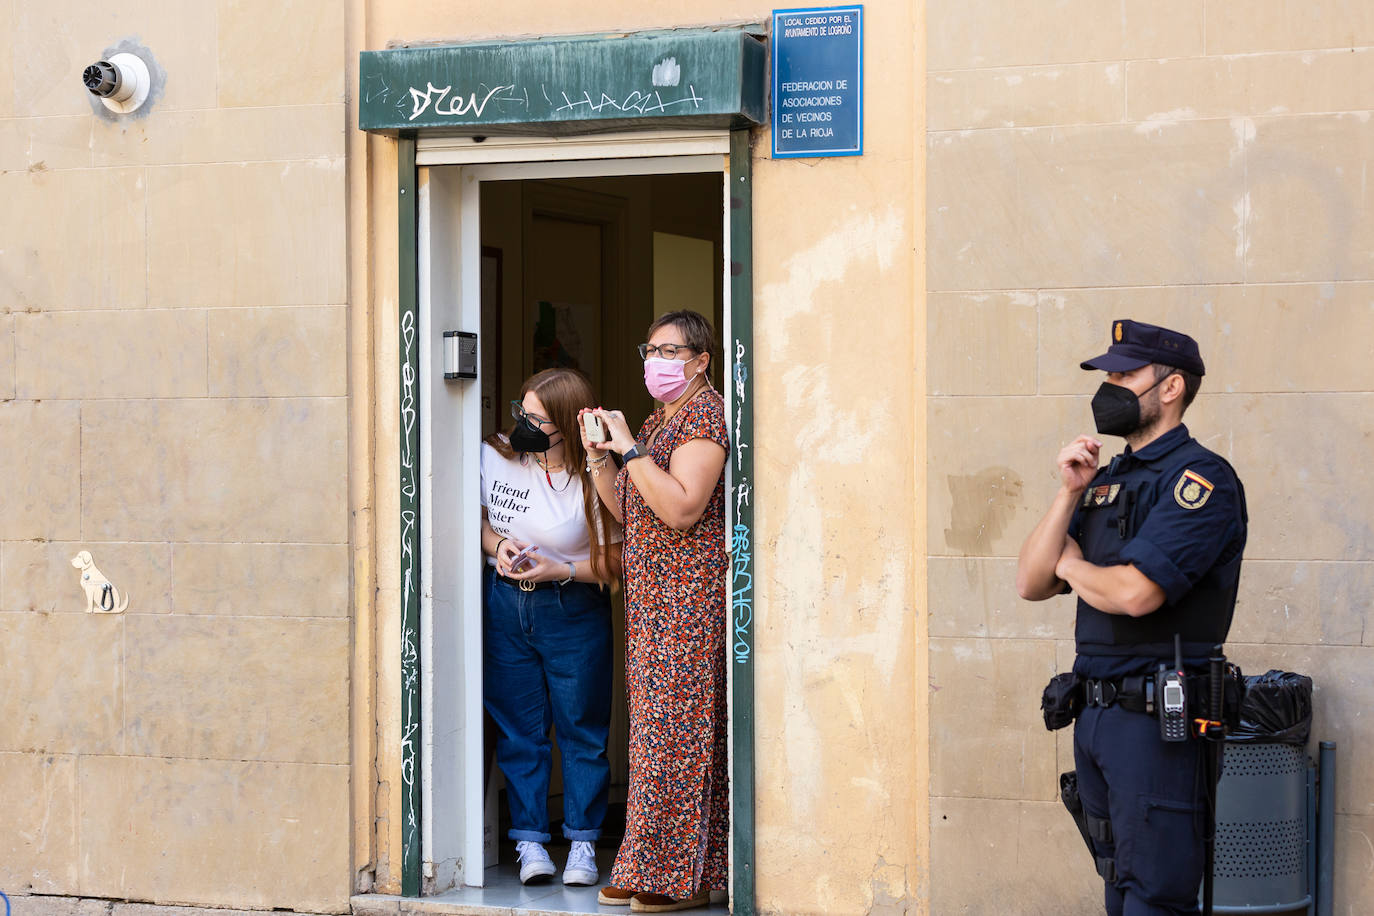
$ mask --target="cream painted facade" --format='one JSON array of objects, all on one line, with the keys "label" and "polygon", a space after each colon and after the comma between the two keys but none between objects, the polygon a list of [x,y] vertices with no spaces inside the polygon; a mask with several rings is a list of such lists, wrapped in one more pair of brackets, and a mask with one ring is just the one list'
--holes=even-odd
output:
[{"label": "cream painted facade", "polygon": [[[865,156],[771,161],[767,128],[754,130],[757,910],[764,913],[1094,913],[1100,889],[1054,791],[1071,749],[1039,724],[1039,688],[1071,660],[1072,605],[1020,603],[1012,585],[1015,551],[1050,499],[1057,446],[1088,427],[1091,379],[1076,362],[1101,350],[1109,320],[1128,316],[1187,329],[1199,339],[1210,372],[1188,422],[1201,439],[1232,459],[1248,487],[1252,527],[1230,651],[1250,671],[1286,666],[1317,679],[1317,738],[1339,740],[1337,913],[1358,913],[1374,891],[1374,786],[1362,765],[1374,735],[1362,712],[1373,698],[1373,494],[1358,463],[1374,432],[1374,188],[1374,6],[1350,0],[1064,0],[1050,4],[881,0],[867,4]],[[45,895],[249,909],[347,912],[353,894],[399,892],[401,828],[397,143],[357,131],[358,52],[395,45],[766,22],[772,6],[719,2],[566,4],[220,0],[179,4],[0,1],[0,452],[0,885],[24,915]],[[77,82],[82,67],[126,39],[147,48],[167,78],[143,115],[116,120],[97,112]],[[70,557],[84,548],[131,600],[124,615],[88,615]]]}]

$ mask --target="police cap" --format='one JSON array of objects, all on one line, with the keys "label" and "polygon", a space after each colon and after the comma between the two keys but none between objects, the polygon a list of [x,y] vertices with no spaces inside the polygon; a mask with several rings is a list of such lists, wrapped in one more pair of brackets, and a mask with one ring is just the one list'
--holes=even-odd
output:
[{"label": "police cap", "polygon": [[1109,372],[1128,372],[1150,364],[1159,364],[1204,376],[1205,370],[1196,341],[1188,335],[1161,327],[1127,319],[1120,319],[1112,322],[1111,343],[1106,353],[1080,364],[1083,370],[1101,370]]}]

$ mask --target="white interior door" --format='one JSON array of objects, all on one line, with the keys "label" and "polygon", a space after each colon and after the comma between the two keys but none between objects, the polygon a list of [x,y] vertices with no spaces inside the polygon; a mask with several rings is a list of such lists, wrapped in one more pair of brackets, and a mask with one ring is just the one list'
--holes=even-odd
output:
[{"label": "white interior door", "polygon": [[420,168],[418,214],[421,453],[421,504],[422,854],[426,893],[440,892],[458,884],[481,886],[489,848],[494,856],[495,836],[485,836],[483,789],[480,501],[478,492],[481,421],[481,380],[444,380],[443,332],[481,330],[480,246],[478,184],[463,168]]}]

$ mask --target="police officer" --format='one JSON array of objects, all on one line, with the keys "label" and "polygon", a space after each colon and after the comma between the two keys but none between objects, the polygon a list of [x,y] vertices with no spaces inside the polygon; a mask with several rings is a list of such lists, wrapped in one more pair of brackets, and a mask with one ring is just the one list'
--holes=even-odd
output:
[{"label": "police officer", "polygon": [[[1099,469],[1100,439],[1082,434],[1059,452],[1057,462],[1061,485],[1049,509],[1020,549],[1016,585],[1022,598],[1039,601],[1071,590],[1078,595],[1075,631],[1078,716],[1073,737],[1078,790],[1105,891],[1108,914],[1196,914],[1204,864],[1204,836],[1210,829],[1206,800],[1213,789],[1204,757],[1212,748],[1192,734],[1182,742],[1162,739],[1154,674],[1163,666],[1174,668],[1177,634],[1187,673],[1202,674],[1213,646],[1225,641],[1232,618],[1248,523],[1243,488],[1230,463],[1192,438],[1181,418],[1198,391],[1205,369],[1196,342],[1186,334],[1131,320],[1113,322],[1109,350],[1080,367],[1108,373],[1091,402],[1098,434],[1125,437],[1126,450]],[[1202,679],[1190,678],[1188,723],[1203,712]]]}]

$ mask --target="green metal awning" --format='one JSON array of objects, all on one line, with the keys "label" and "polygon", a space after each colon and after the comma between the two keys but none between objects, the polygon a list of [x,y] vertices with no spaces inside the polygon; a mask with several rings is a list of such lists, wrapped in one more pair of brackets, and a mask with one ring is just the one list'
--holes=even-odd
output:
[{"label": "green metal awning", "polygon": [[423,130],[455,135],[566,134],[613,130],[679,127],[738,128],[764,123],[766,115],[766,51],[763,41],[741,29],[680,30],[367,51],[360,53],[359,126],[364,130],[390,134]]}]

